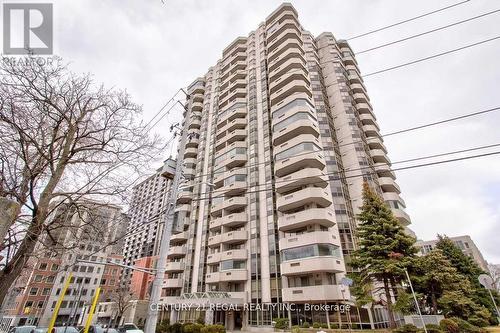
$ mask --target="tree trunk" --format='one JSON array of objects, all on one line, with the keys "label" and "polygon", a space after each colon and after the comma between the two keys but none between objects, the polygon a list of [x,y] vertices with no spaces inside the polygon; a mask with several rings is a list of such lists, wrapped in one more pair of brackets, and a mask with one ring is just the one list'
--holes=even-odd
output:
[{"label": "tree trunk", "polygon": [[388,315],[389,319],[389,325],[391,329],[392,329],[396,328],[396,324],[394,316],[392,301],[392,296],[390,290],[389,283],[389,279],[386,277],[384,277],[383,280],[385,294],[386,298]]},{"label": "tree trunk", "polygon": [[438,306],[437,303],[436,294],[434,290],[434,287],[431,287],[431,296],[432,308],[432,312],[431,314],[435,315],[437,314],[437,310]]},{"label": "tree trunk", "polygon": [[18,250],[15,255],[5,268],[0,272],[0,304],[2,304],[7,293],[9,289],[13,284],[18,276],[20,276],[28,260],[30,255],[32,254],[38,239],[40,233],[36,231],[39,227],[36,223],[32,223],[28,229],[26,236],[22,242]]},{"label": "tree trunk", "polygon": [[20,205],[16,202],[0,196],[0,241],[4,240],[10,227],[16,219],[20,212]]}]

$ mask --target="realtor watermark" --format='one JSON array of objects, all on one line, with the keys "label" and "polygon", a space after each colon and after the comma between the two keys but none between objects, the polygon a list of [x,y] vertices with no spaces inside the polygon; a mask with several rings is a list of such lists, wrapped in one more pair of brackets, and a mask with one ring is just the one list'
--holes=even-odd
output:
[{"label": "realtor watermark", "polygon": [[291,303],[246,303],[242,304],[220,303],[205,303],[201,304],[197,303],[186,303],[168,304],[159,303],[155,304],[150,304],[151,311],[169,311],[173,310],[178,311],[191,311],[189,310],[205,311],[209,310],[216,311],[289,311],[293,312],[298,311],[322,311],[346,313],[350,311],[350,304],[315,304],[303,303],[299,304]]},{"label": "realtor watermark", "polygon": [[34,3],[13,2],[9,3],[4,3],[2,7],[3,13],[3,22],[2,26],[3,42],[3,53],[6,55],[49,55],[53,54],[53,7],[52,3]]}]

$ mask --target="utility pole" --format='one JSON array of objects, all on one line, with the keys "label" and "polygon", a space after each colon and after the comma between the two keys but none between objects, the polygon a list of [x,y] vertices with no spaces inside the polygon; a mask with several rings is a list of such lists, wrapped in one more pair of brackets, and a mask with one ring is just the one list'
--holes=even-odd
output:
[{"label": "utility pole", "polygon": [[157,269],[155,277],[153,281],[147,317],[144,329],[145,333],[154,333],[155,331],[158,317],[158,312],[156,306],[160,300],[161,291],[165,273],[165,269],[173,224],[175,207],[178,189],[182,177],[183,159],[187,134],[187,130],[182,130],[181,135],[180,144],[177,157],[175,171],[172,183],[170,189],[170,193],[167,205],[166,215],[160,247],[158,260],[156,269]]}]

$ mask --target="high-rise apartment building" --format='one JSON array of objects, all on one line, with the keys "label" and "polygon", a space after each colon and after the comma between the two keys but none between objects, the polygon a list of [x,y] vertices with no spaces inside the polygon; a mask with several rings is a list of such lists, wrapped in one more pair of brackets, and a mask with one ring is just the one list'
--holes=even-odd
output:
[{"label": "high-rise apartment building", "polygon": [[[123,264],[130,266],[134,266],[137,260],[158,255],[167,206],[167,202],[171,181],[164,171],[165,165],[174,161],[169,159],[164,162],[164,166],[157,169],[155,173],[134,187],[129,211],[130,221],[127,230],[127,234],[123,253],[124,257]],[[131,269],[123,269],[122,284],[130,283],[133,272]]]},{"label": "high-rise apartment building", "polygon": [[[189,99],[185,115],[182,137],[184,173],[188,185],[178,195],[174,230],[167,266],[168,279],[164,287],[162,301],[168,304],[221,303],[238,307],[230,310],[204,308],[206,322],[223,322],[229,329],[248,326],[269,326],[275,317],[290,316],[293,324],[319,322],[340,324],[350,322],[366,326],[385,322],[382,310],[357,309],[349,313],[332,310],[311,311],[304,303],[335,305],[350,300],[349,290],[340,283],[349,269],[349,255],[356,246],[355,231],[362,201],[362,186],[365,181],[382,196],[405,227],[410,223],[387,153],[354,53],[346,41],[335,39],[331,32],[315,37],[300,25],[297,12],[291,4],[284,3],[246,37],[239,37],[223,50],[221,59],[203,76],[195,80],[188,88]],[[194,310],[173,310],[170,318],[185,321],[194,320],[201,314]],[[241,309],[251,303],[296,304],[296,311],[288,311],[278,307],[250,307],[248,312]]]},{"label": "high-rise apartment building", "polygon": [[87,200],[79,200],[76,205],[59,202],[49,218],[50,234],[43,234],[35,249],[34,256],[28,262],[28,266],[22,273],[11,288],[10,293],[12,301],[5,305],[3,319],[8,326],[35,325],[47,327],[52,317],[55,306],[71,273],[72,275],[69,286],[64,296],[56,321],[56,325],[81,325],[87,316],[97,288],[101,288],[100,300],[110,300],[119,285],[121,268],[114,264],[122,262],[122,240],[128,223],[128,217],[121,212],[121,208],[110,204]]},{"label": "high-rise apartment building", "polygon": [[[488,264],[484,258],[481,252],[474,242],[470,236],[466,235],[462,236],[448,237],[463,253],[473,259],[476,264],[482,269],[486,272],[489,272]],[[424,241],[420,240],[415,244],[420,248],[420,252],[423,256],[433,250],[438,242],[436,238],[435,240]]]}]

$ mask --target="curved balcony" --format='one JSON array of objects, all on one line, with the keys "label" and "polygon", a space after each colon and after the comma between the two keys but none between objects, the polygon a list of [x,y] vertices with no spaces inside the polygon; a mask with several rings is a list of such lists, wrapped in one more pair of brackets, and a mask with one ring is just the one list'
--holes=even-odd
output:
[{"label": "curved balcony", "polygon": [[398,193],[390,192],[386,192],[382,194],[383,196],[384,201],[396,201],[400,203],[405,207],[406,207],[406,203],[405,202],[400,196]]},{"label": "curved balcony", "polygon": [[191,110],[195,111],[199,111],[201,112],[203,108],[203,103],[201,102],[192,102],[191,106]]},{"label": "curved balcony", "polygon": [[363,81],[360,76],[356,73],[349,73],[348,75],[348,79],[351,84],[358,84],[363,83]]},{"label": "curved balcony", "polygon": [[[310,81],[308,77],[307,71],[304,70],[304,67],[300,68],[301,71],[299,73],[293,66],[289,73],[285,67],[284,71],[286,71],[278,77],[270,83],[270,87],[269,91],[271,98],[275,97],[276,93],[280,92],[282,88],[286,87],[289,83],[294,82],[304,82],[308,86],[310,86]],[[269,81],[271,82],[271,77]]]},{"label": "curved balcony", "polygon": [[180,205],[177,205],[175,209],[176,212],[190,212],[191,210],[191,205],[189,204],[184,204]]},{"label": "curved balcony", "polygon": [[230,250],[207,255],[207,263],[210,264],[215,264],[221,261],[230,260],[247,260],[247,250],[243,249],[236,249],[234,250]]},{"label": "curved balcony", "polygon": [[176,258],[183,257],[186,255],[187,251],[186,246],[184,245],[180,246],[171,246],[168,251],[168,258]]},{"label": "curved balcony", "polygon": [[219,247],[221,242],[221,234],[217,234],[217,235],[210,236],[208,239],[208,243],[207,243],[209,247]]},{"label": "curved balcony", "polygon": [[277,207],[278,211],[283,212],[304,206],[304,205],[313,203],[321,207],[327,207],[331,205],[332,201],[329,192],[321,188],[315,187],[309,187],[303,189],[281,197],[277,198]]},{"label": "curved balcony", "polygon": [[184,158],[193,158],[197,156],[197,149],[195,148],[186,148],[184,152]]},{"label": "curved balcony", "polygon": [[302,73],[303,75],[307,75],[306,62],[300,57],[295,57],[297,58],[292,58],[285,61],[279,66],[274,66],[272,71],[270,71],[268,76],[269,78],[269,89],[272,90],[271,93],[274,92],[275,88],[281,81],[284,74],[288,74],[290,75],[296,73]]},{"label": "curved balcony", "polygon": [[237,175],[247,175],[247,170],[243,168],[238,168],[230,171],[215,173],[214,176],[213,183],[217,186],[223,186],[223,181],[227,178]]},{"label": "curved balcony", "polygon": [[390,177],[393,179],[397,178],[396,177],[394,173],[391,169],[390,165],[383,163],[378,163],[374,165],[374,168],[377,173],[378,176],[381,177]]},{"label": "curved balcony", "polygon": [[220,162],[219,166],[225,166],[229,168],[231,168],[244,165],[247,161],[247,155],[245,154],[234,154],[236,155],[231,156]]},{"label": "curved balcony", "polygon": [[[278,36],[282,33],[284,29],[292,28],[293,29],[297,29],[295,30],[300,31],[300,26],[297,20],[294,16],[290,14],[286,14],[285,17],[283,17],[267,31],[266,39],[268,42],[275,39]],[[272,28],[273,32],[269,32]]]},{"label": "curved balcony", "polygon": [[242,213],[235,213],[231,214],[212,220],[213,223],[214,221],[214,228],[219,227],[217,226],[234,227],[240,226],[247,223],[249,221],[245,212]]},{"label": "curved balcony", "polygon": [[357,64],[356,60],[350,55],[346,55],[348,56],[344,56],[343,59],[345,65],[352,65],[356,66]]},{"label": "curved balcony", "polygon": [[247,122],[246,118],[237,118],[227,122],[227,124],[220,128],[218,131],[220,133],[227,131],[231,132],[237,129],[245,129]]},{"label": "curved balcony", "polygon": [[335,225],[335,215],[331,209],[327,208],[313,208],[302,211],[296,213],[283,215],[278,217],[278,226],[279,230],[284,232],[288,232],[311,225],[320,225],[327,228],[331,227]]},{"label": "curved balcony", "polygon": [[309,232],[296,235],[287,236],[286,238],[281,238],[279,241],[279,246],[280,250],[281,250],[314,244],[330,244],[340,246],[340,242],[331,232],[327,231],[316,231],[312,232]]},{"label": "curved balcony", "polygon": [[288,158],[280,160],[275,162],[275,175],[278,177],[282,177],[290,173],[306,168],[311,168],[324,169],[326,162],[321,151],[316,151],[318,152],[313,152],[301,154],[298,156]]},{"label": "curved balcony", "polygon": [[376,127],[379,131],[379,127],[375,120],[372,116],[371,114],[360,114],[359,116],[360,122],[361,120],[362,125],[372,125]]},{"label": "curved balcony", "polygon": [[385,146],[381,137],[377,136],[372,136],[374,137],[368,137],[366,140],[368,145],[370,149],[380,149],[384,151],[385,152],[387,152],[387,150]]},{"label": "curved balcony", "polygon": [[199,139],[198,137],[190,136],[192,137],[188,137],[188,138],[185,145],[186,148],[191,148],[197,150],[197,149],[199,145]]},{"label": "curved balcony", "polygon": [[301,32],[296,27],[293,27],[285,29],[280,33],[273,39],[268,41],[267,45],[267,49],[268,53],[274,52],[272,51],[276,49],[285,41],[288,40],[295,40],[300,43],[302,42]]},{"label": "curved balcony", "polygon": [[354,92],[353,97],[357,104],[358,103],[368,103],[369,101],[369,99],[365,93],[355,93]]},{"label": "curved balcony", "polygon": [[303,49],[302,45],[303,45],[302,41],[298,41],[295,39],[291,38],[286,40],[278,47],[274,50],[270,52],[268,52],[268,62],[270,63],[277,59],[280,55],[293,48],[296,48],[303,51]]},{"label": "curved balcony", "polygon": [[268,66],[269,73],[271,73],[278,69],[287,62],[291,59],[298,60],[303,63],[307,62],[306,61],[304,57],[304,52],[301,48],[295,47],[291,47],[293,48],[289,48],[286,52],[284,52],[279,56],[274,59],[272,63],[271,61]]},{"label": "curved balcony", "polygon": [[165,268],[165,272],[167,273],[180,272],[184,271],[185,267],[185,263],[183,262],[167,262]]},{"label": "curved balcony", "polygon": [[382,163],[388,165],[392,164],[391,163],[390,159],[389,159],[384,151],[380,149],[374,149],[370,150],[370,155],[371,155],[374,162],[375,163]]},{"label": "curved balcony", "polygon": [[337,301],[346,300],[350,300],[350,295],[348,290],[344,291],[344,297],[343,297],[340,285],[318,285],[314,286],[310,286],[287,288],[282,288],[282,296],[284,302],[295,302],[299,303],[302,302],[313,303],[322,302]]},{"label": "curved balcony", "polygon": [[224,186],[216,190],[219,195],[228,195],[232,196],[240,194],[246,191],[247,189],[247,182],[245,181],[236,181],[232,183]]},{"label": "curved balcony", "polygon": [[367,138],[368,137],[379,137],[379,131],[377,127],[373,125],[363,125],[362,128]]},{"label": "curved balcony", "polygon": [[384,192],[390,192],[401,193],[401,191],[399,185],[396,184],[393,178],[387,177],[379,177],[378,181],[380,186]]},{"label": "curved balcony", "polygon": [[248,237],[246,231],[244,230],[235,230],[237,231],[232,231],[224,233],[221,236],[221,243],[226,244],[235,244],[239,243],[246,242]]},{"label": "curved balcony", "polygon": [[222,124],[226,121],[231,121],[237,118],[245,118],[247,114],[247,109],[243,106],[241,106],[233,109],[222,114],[222,117],[220,114],[217,122],[217,126],[223,125]]},{"label": "curved balcony", "polygon": [[376,119],[376,117],[374,117],[372,108],[370,103],[366,103],[357,103],[356,105],[356,109],[357,109],[359,114],[371,114],[374,119]]},{"label": "curved balcony", "polygon": [[186,190],[180,190],[177,197],[177,204],[186,204],[191,202],[193,198],[193,194],[192,191]]},{"label": "curved balcony", "polygon": [[230,144],[236,141],[240,141],[244,140],[247,136],[247,131],[244,129],[236,129],[226,134],[225,137],[220,140],[219,139],[219,143],[225,143]]},{"label": "curved balcony", "polygon": [[408,226],[410,223],[411,225],[411,220],[409,216],[405,211],[401,209],[391,208],[392,211],[394,215],[400,222],[403,226]]},{"label": "curved balcony", "polygon": [[274,156],[295,146],[304,143],[313,143],[318,146],[321,147],[321,143],[318,138],[317,138],[313,135],[307,134],[303,134],[298,136],[297,136],[287,142],[274,147]]},{"label": "curved balcony", "polygon": [[185,231],[183,232],[182,232],[174,234],[171,235],[170,242],[173,243],[180,242],[184,242],[188,240],[188,233],[189,232]]},{"label": "curved balcony", "polygon": [[355,93],[366,93],[366,90],[363,84],[361,83],[352,83],[350,86],[351,90]]},{"label": "curved balcony", "polygon": [[293,94],[302,93],[306,94],[310,98],[312,98],[312,94],[308,83],[302,80],[294,80],[287,84],[282,88],[277,91],[270,96],[270,100],[271,106],[277,105],[281,101],[285,98]]},{"label": "curved balcony", "polygon": [[308,273],[325,272],[339,273],[345,271],[345,267],[341,259],[336,258],[331,256],[327,256],[323,257],[319,257],[305,258],[297,260],[287,261],[281,263],[281,274],[286,276],[291,275],[300,275]]},{"label": "curved balcony", "polygon": [[328,176],[322,170],[315,168],[305,168],[290,174],[284,177],[277,179],[275,183],[276,191],[281,194],[310,184],[313,184],[318,187],[325,188],[328,184]]},{"label": "curved balcony", "polygon": [[298,119],[298,120],[277,131],[273,133],[273,145],[279,145],[300,135],[305,134],[309,134],[318,137],[320,133],[319,128],[315,121],[311,119]]},{"label": "curved balcony", "polygon": [[219,252],[216,253],[208,254],[206,259],[206,263],[210,265],[217,264],[220,262],[220,257],[221,253]]},{"label": "curved balcony", "polygon": [[222,208],[227,211],[231,211],[240,209],[246,207],[247,203],[247,198],[245,197],[233,197],[228,199],[227,199],[222,202]]},{"label": "curved balcony", "polygon": [[188,126],[188,129],[199,129],[201,126],[201,120],[199,119],[191,119],[191,120]]}]

